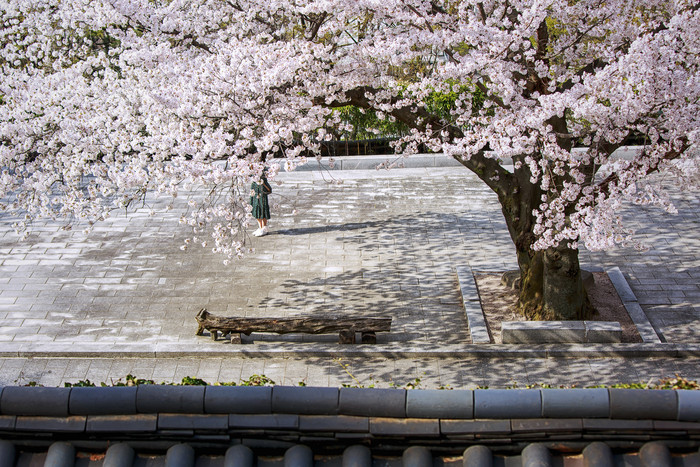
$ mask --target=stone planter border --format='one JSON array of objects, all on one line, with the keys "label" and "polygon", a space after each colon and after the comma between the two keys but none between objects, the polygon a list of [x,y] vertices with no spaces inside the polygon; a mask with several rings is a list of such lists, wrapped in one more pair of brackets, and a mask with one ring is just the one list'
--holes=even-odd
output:
[{"label": "stone planter border", "polygon": [[[619,323],[595,321],[526,321],[522,322],[504,322],[502,330],[503,344],[590,343],[611,343],[618,342],[622,332]],[[480,268],[476,270],[468,266],[456,268],[459,283],[473,344],[489,344],[491,340],[474,277],[474,273],[503,272]],[[656,344],[661,342],[634,294],[619,268],[615,267],[605,271],[610,279],[640,335],[644,343]]]}]

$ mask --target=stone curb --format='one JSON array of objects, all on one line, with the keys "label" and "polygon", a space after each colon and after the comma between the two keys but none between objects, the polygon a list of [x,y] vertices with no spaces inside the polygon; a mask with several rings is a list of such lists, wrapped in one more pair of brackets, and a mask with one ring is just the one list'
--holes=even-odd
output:
[{"label": "stone curb", "polygon": [[468,266],[456,267],[457,276],[469,329],[473,344],[488,344],[492,341],[490,335],[482,309],[482,305],[480,299],[472,268]]},{"label": "stone curb", "polygon": [[233,346],[222,344],[214,346],[203,344],[195,348],[190,344],[162,350],[157,348],[143,349],[121,344],[77,344],[46,349],[38,343],[29,349],[23,344],[0,344],[0,358],[118,358],[122,359],[157,358],[246,358],[327,357],[438,358],[593,358],[597,357],[620,358],[662,357],[681,358],[700,358],[700,343],[665,343],[565,344],[465,344],[433,345],[420,343],[412,345],[402,344],[346,345],[324,343],[290,343],[256,344],[248,346]]},{"label": "stone curb", "polygon": [[[305,423],[309,423],[319,416],[322,424],[332,423],[328,416],[342,416],[353,422],[362,417],[396,419],[498,420],[503,419],[590,419],[635,420],[647,419],[700,422],[700,391],[674,390],[599,388],[579,389],[501,389],[445,390],[303,387],[282,386],[264,387],[244,387],[212,386],[141,385],[136,387],[96,387],[54,388],[15,386],[0,388],[0,419],[11,417],[55,417],[100,416],[107,420],[110,415],[168,414],[167,424],[208,424],[201,416],[214,415],[235,416],[241,423],[298,425],[298,419],[289,417],[306,416]],[[117,411],[112,397],[116,390],[121,391],[120,404],[124,405],[124,411]],[[253,399],[257,400],[256,411],[245,403]],[[190,414],[188,419],[178,418],[177,414]],[[210,392],[219,404],[211,404]],[[221,424],[220,416],[214,421]]]},{"label": "stone curb", "polygon": [[651,324],[626,280],[618,266],[606,271],[630,317],[635,325],[642,339],[646,343],[660,343],[661,341],[658,335]]}]

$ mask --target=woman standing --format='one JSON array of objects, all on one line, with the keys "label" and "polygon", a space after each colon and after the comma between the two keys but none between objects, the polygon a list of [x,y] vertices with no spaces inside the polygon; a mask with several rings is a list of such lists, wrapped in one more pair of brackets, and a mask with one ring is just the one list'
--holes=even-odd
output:
[{"label": "woman standing", "polygon": [[252,191],[252,195],[250,199],[250,203],[252,207],[252,215],[256,218],[259,228],[251,235],[258,237],[263,236],[268,234],[268,229],[267,225],[271,215],[268,200],[268,195],[273,191],[265,176],[265,171],[261,178],[261,184],[253,182],[251,187]]}]

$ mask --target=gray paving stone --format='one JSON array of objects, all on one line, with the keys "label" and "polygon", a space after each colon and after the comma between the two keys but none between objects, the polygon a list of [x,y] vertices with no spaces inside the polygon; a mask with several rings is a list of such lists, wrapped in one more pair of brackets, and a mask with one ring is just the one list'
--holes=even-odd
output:
[{"label": "gray paving stone", "polygon": [[[457,284],[452,279],[456,267],[502,270],[514,268],[514,251],[495,198],[474,175],[458,167],[405,169],[387,172],[356,170],[333,171],[343,185],[327,185],[318,172],[285,173],[271,224],[274,234],[252,241],[257,252],[230,266],[223,266],[220,259],[205,249],[184,253],[178,248],[188,232],[178,224],[176,211],[154,220],[138,210],[130,220],[116,215],[86,237],[78,231],[60,232],[58,223],[39,222],[30,242],[19,244],[9,231],[9,219],[0,215],[0,279],[0,312],[0,317],[8,319],[28,318],[27,326],[8,327],[0,339],[4,356],[77,349],[93,359],[95,347],[109,343],[111,363],[85,367],[80,359],[56,370],[35,359],[18,369],[6,359],[0,372],[0,382],[26,383],[32,380],[51,384],[82,379],[122,378],[129,372],[142,378],[181,379],[183,375],[200,377],[208,381],[235,380],[268,371],[279,384],[306,384],[333,387],[357,383],[329,357],[304,357],[303,363],[275,360],[267,366],[259,359],[221,358],[231,345],[217,342],[221,355],[207,354],[212,344],[205,338],[195,337],[194,312],[206,305],[213,313],[258,316],[340,313],[369,316],[378,313],[394,317],[392,332],[380,338],[380,345],[397,345],[412,351],[465,346],[470,338]],[[679,216],[664,217],[660,224],[654,209],[626,206],[621,214],[634,219],[641,239],[652,245],[648,252],[624,249],[607,252],[580,251],[583,267],[618,268],[630,278],[629,288],[638,297],[637,306],[667,342],[683,345],[700,341],[699,255],[692,254],[700,214],[697,197],[686,196],[677,198]],[[461,364],[464,356],[436,364],[431,371],[397,353],[374,360],[369,365],[353,364],[352,369],[365,382],[405,384],[421,376],[423,384],[462,387],[518,385],[549,381],[557,384],[628,380],[660,376],[662,369],[635,356],[635,364],[534,358],[502,363],[489,358],[488,365]],[[269,335],[262,341],[279,347],[286,360],[302,347],[330,341],[312,336],[293,343],[295,350],[284,350],[284,336]],[[203,360],[197,370],[151,358],[176,347],[181,357]],[[678,370],[690,375],[698,375],[692,351],[679,350]],[[66,327],[54,326],[59,319],[71,320]],[[183,204],[197,193],[182,195]],[[566,371],[564,361],[577,371]]]}]

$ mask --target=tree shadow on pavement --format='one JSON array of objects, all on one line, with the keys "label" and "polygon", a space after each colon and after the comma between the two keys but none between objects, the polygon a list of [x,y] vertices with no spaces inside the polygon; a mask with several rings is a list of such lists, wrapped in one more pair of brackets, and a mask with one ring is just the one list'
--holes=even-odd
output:
[{"label": "tree shadow on pavement", "polygon": [[[499,230],[489,215],[472,212],[464,215],[427,212],[414,215],[393,216],[385,220],[372,220],[362,223],[348,223],[318,227],[282,230],[281,235],[308,236],[312,244],[317,235],[320,244],[323,239],[327,247],[342,253],[334,264],[331,256],[325,257],[326,265],[309,264],[309,270],[321,272],[308,278],[300,271],[297,277],[281,281],[258,303],[268,316],[283,314],[288,317],[392,317],[392,332],[378,335],[378,343],[406,342],[437,345],[467,343],[470,339],[455,270],[456,266],[485,261],[492,263],[494,258],[507,257],[510,240],[504,227]],[[321,341],[337,340],[337,336],[287,336],[282,340]],[[277,340],[280,336],[259,335],[254,339]],[[329,232],[337,233],[336,237],[329,237]]]}]

